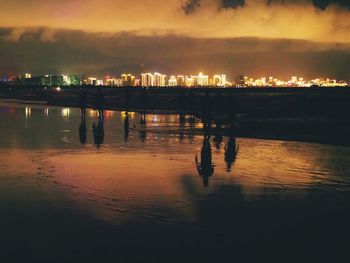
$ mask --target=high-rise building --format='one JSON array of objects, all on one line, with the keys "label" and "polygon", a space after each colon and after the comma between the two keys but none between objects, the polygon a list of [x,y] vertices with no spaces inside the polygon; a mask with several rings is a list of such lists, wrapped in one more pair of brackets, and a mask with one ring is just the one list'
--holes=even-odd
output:
[{"label": "high-rise building", "polygon": [[213,80],[213,85],[216,86],[225,86],[226,84],[226,75],[222,74],[223,75],[214,75]]},{"label": "high-rise building", "polygon": [[24,75],[25,79],[29,79],[32,78],[32,74],[30,73],[25,73],[25,77]]},{"label": "high-rise building", "polygon": [[154,86],[154,78],[152,74],[150,73],[144,73],[142,74],[141,75],[141,86],[145,87],[149,87]]},{"label": "high-rise building", "polygon": [[221,76],[219,75],[214,75],[213,80],[213,85],[216,86],[221,86],[222,80]]},{"label": "high-rise building", "polygon": [[191,77],[187,77],[186,75],[185,82],[185,86],[187,87],[191,87],[195,86],[195,79]]},{"label": "high-rise building", "polygon": [[94,86],[103,86],[104,85],[104,81],[102,80],[96,80],[96,85]]},{"label": "high-rise building", "polygon": [[166,85],[166,75],[165,75],[158,73],[154,73],[153,77],[154,79],[154,86],[159,87],[165,87]]},{"label": "high-rise building", "polygon": [[97,82],[97,78],[93,77],[89,77],[88,80],[87,84],[90,85],[96,86]]},{"label": "high-rise building", "polygon": [[123,86],[134,86],[135,82],[135,76],[134,76],[131,74],[122,74],[121,77],[123,82]]},{"label": "high-rise building", "polygon": [[209,79],[208,75],[204,75],[201,71],[198,76],[194,76],[193,78],[197,81],[195,81],[198,86],[208,86],[209,84]]},{"label": "high-rise building", "polygon": [[177,79],[177,85],[182,87],[186,86],[185,78],[186,80],[185,76],[181,75],[178,75],[176,81]]},{"label": "high-rise building", "polygon": [[178,85],[177,82],[177,80],[175,76],[170,76],[169,80],[168,81],[168,86],[173,87]]}]

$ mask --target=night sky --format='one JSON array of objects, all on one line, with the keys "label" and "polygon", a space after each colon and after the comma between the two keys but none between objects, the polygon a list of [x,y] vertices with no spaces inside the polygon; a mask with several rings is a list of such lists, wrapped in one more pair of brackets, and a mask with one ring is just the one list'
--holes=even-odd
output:
[{"label": "night sky", "polygon": [[117,75],[127,70],[136,74],[142,71],[158,71],[168,74],[188,74],[204,71],[210,74],[225,72],[231,78],[241,73],[256,77],[267,75],[284,78],[294,75],[302,75],[309,78],[324,76],[334,77],[350,81],[350,1],[342,0],[196,0],[131,0],[127,1],[79,0],[1,0],[2,6],[0,10],[0,76],[15,75],[25,72],[36,74],[74,74]]}]

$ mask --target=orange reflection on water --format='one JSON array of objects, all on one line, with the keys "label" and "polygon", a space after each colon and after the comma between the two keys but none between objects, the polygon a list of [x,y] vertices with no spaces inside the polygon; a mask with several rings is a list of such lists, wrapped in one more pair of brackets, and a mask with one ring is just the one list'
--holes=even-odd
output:
[{"label": "orange reflection on water", "polygon": [[[226,165],[224,157],[224,150],[213,152],[214,172],[213,176],[209,178],[209,188],[204,188],[202,184],[202,178],[198,175],[194,161],[195,153],[200,154],[200,140],[197,147],[190,151],[173,154],[166,148],[152,148],[152,152],[135,150],[131,151],[123,149],[112,151],[91,149],[87,151],[78,150],[62,151],[51,150],[37,151],[13,150],[5,153],[1,151],[3,171],[8,174],[19,175],[24,174],[29,175],[28,180],[37,180],[47,188],[50,184],[61,190],[76,206],[103,220],[120,223],[136,216],[147,217],[160,212],[182,221],[191,222],[196,221],[196,211],[195,200],[209,193],[218,193],[221,186],[230,187],[240,190],[245,198],[258,198],[265,195],[282,195],[292,191],[296,197],[306,194],[308,188],[318,184],[324,184],[332,179],[329,168],[324,160],[330,159],[326,151],[321,151],[317,145],[286,142],[239,139],[240,150],[231,172],[226,172]],[[183,183],[187,180],[192,186],[191,190]],[[5,165],[9,163],[18,163],[18,165]]]}]

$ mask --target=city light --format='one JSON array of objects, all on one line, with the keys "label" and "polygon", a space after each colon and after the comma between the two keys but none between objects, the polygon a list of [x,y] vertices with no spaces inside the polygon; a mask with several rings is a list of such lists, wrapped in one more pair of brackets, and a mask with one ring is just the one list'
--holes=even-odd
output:
[{"label": "city light", "polygon": [[241,88],[278,87],[348,87],[350,82],[343,80],[338,80],[324,77],[308,80],[304,77],[295,75],[291,76],[289,80],[284,80],[270,76],[264,76],[257,78],[253,78],[242,74],[235,77],[234,81],[228,81],[226,74],[217,74],[210,76],[202,72],[196,74],[180,75],[170,74],[168,75],[157,72],[153,73],[148,72],[146,73],[141,73],[139,77],[131,73],[124,73],[119,77],[106,75],[103,80],[93,76],[84,76],[80,77],[75,75],[48,75],[33,77],[31,73],[26,73],[15,78],[7,78],[6,84],[24,84],[56,87],[56,91],[61,91],[62,87],[71,86],[79,86],[83,85],[94,86],[123,87],[123,86],[136,87],[218,87],[222,88],[229,87]]}]

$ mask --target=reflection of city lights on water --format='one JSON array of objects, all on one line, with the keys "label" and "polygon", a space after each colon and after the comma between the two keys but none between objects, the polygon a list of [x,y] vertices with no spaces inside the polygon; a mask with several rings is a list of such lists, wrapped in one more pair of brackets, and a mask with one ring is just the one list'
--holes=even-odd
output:
[{"label": "reflection of city lights on water", "polygon": [[104,112],[104,116],[107,118],[113,117],[114,115],[114,111],[107,110]]},{"label": "reflection of city lights on water", "polygon": [[158,120],[160,120],[158,115],[147,115],[146,118],[148,122],[152,122],[155,123],[160,121]]},{"label": "reflection of city lights on water", "polygon": [[120,115],[122,118],[126,117],[126,114],[128,114],[128,117],[132,119],[135,117],[135,112],[130,112],[122,111],[121,110]]},{"label": "reflection of city lights on water", "polygon": [[69,108],[66,108],[62,109],[62,116],[65,117],[69,117],[70,115],[70,109]]},{"label": "reflection of city lights on water", "polygon": [[25,114],[26,118],[29,118],[31,115],[31,108],[30,107],[26,107],[25,110]]},{"label": "reflection of city lights on water", "polygon": [[48,117],[49,113],[49,108],[45,108],[44,111],[44,116]]},{"label": "reflection of city lights on water", "polygon": [[196,123],[195,126],[195,128],[203,129],[204,125],[203,123]]},{"label": "reflection of city lights on water", "polygon": [[88,116],[93,117],[97,117],[98,115],[98,111],[91,109],[89,110],[88,111]]}]

